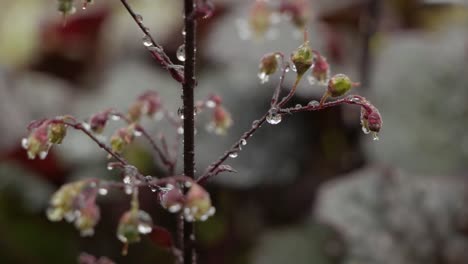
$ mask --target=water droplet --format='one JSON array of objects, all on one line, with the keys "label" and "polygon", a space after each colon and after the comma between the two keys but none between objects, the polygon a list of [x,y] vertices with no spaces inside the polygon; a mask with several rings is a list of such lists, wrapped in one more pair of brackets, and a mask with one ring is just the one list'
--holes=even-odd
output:
[{"label": "water droplet", "polygon": [[147,35],[145,35],[142,40],[143,41],[143,45],[146,47],[150,47],[154,45],[153,44],[150,37]]},{"label": "water droplet", "polygon": [[240,143],[242,143],[240,144],[244,146],[247,145],[247,141],[245,139],[241,139]]},{"label": "water droplet", "polygon": [[361,102],[361,98],[356,96],[351,95],[351,96],[348,97],[348,101],[349,100],[352,102],[357,103]]},{"label": "water droplet", "polygon": [[263,84],[267,82],[268,82],[269,78],[269,74],[268,76],[265,72],[261,71],[263,72],[259,72],[258,75],[259,78],[261,82],[261,84]]},{"label": "water droplet", "polygon": [[252,122],[252,127],[254,128],[258,126],[260,122],[257,120],[256,120]]},{"label": "water droplet", "polygon": [[124,183],[127,184],[131,184],[132,181],[130,176],[125,176],[123,180]]},{"label": "water droplet", "polygon": [[373,139],[374,141],[378,141],[379,139],[379,138],[377,133],[373,133]]},{"label": "water droplet", "polygon": [[178,60],[184,62],[186,59],[185,54],[186,56],[185,51],[186,53],[185,49],[185,45],[183,43],[177,50],[176,55]]},{"label": "water droplet", "polygon": [[215,214],[216,210],[216,208],[214,207],[212,207],[208,210],[207,215],[211,216]]},{"label": "water droplet", "polygon": [[124,190],[127,195],[131,195],[133,193],[133,189],[132,186],[128,185],[126,185],[124,189]]},{"label": "water droplet", "polygon": [[184,184],[186,188],[190,188],[192,186],[192,182],[188,181],[187,180]]},{"label": "water droplet", "polygon": [[143,18],[140,14],[136,14],[135,17],[138,22],[141,23],[143,22]]},{"label": "water droplet", "polygon": [[362,126],[362,130],[364,134],[369,134],[370,132],[370,131],[366,126]]},{"label": "water droplet", "polygon": [[297,70],[295,65],[293,64],[292,63],[290,67],[292,71],[296,72]]},{"label": "water droplet", "polygon": [[237,158],[238,156],[238,152],[236,151],[231,151],[233,152],[229,153],[229,157],[232,158]]},{"label": "water droplet", "polygon": [[282,116],[275,111],[277,110],[272,111],[271,109],[268,115],[267,114],[266,121],[270,124],[275,125],[280,123],[282,120]]},{"label": "water droplet", "polygon": [[142,135],[143,133],[139,130],[135,130],[134,132],[134,136],[137,137],[143,136]]},{"label": "water droplet", "polygon": [[309,102],[308,105],[309,106],[313,107],[317,107],[321,104],[318,102],[319,101],[313,100]]},{"label": "water droplet", "polygon": [[216,105],[216,104],[213,100],[209,100],[205,102],[206,107],[210,108],[214,108]]},{"label": "water droplet", "polygon": [[108,189],[105,188],[105,187],[101,187],[98,189],[98,193],[103,196],[107,195],[108,193]]},{"label": "water droplet", "polygon": [[113,121],[119,121],[121,118],[119,115],[115,114],[111,114],[110,116]]},{"label": "water droplet", "polygon": [[43,160],[47,157],[48,153],[48,151],[42,151],[39,153],[39,157],[42,161]]},{"label": "water droplet", "polygon": [[182,35],[185,36],[186,34],[186,32],[185,27],[182,31]]},{"label": "water droplet", "polygon": [[177,128],[177,133],[180,135],[184,134],[184,128],[181,126]]},{"label": "water droplet", "polygon": [[295,109],[299,109],[303,106],[301,104],[297,104],[295,107]]},{"label": "water droplet", "polygon": [[109,164],[108,166],[107,164],[107,170],[111,171],[111,169],[112,171],[114,167],[112,166],[114,165]]},{"label": "water droplet", "polygon": [[86,122],[82,122],[81,125],[84,129],[88,131],[92,129],[91,128],[90,124]]},{"label": "water droplet", "polygon": [[146,234],[151,233],[152,229],[152,226],[150,224],[141,222],[138,225],[138,229],[139,233],[144,234]]},{"label": "water droplet", "polygon": [[288,73],[290,71],[290,67],[289,66],[285,68],[285,72]]},{"label": "water droplet", "polygon": [[25,149],[29,148],[28,147],[28,139],[27,138],[23,138],[21,142],[22,147]]},{"label": "water droplet", "polygon": [[172,213],[176,213],[180,211],[182,207],[181,204],[176,204],[169,206],[168,211]]}]

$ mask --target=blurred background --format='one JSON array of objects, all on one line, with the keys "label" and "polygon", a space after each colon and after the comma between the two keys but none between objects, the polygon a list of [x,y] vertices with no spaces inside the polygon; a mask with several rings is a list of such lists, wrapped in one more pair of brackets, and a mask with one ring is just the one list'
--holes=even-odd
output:
[{"label": "blurred background", "polygon": [[[358,107],[345,106],[314,113],[302,113],[284,118],[280,125],[264,125],[249,141],[237,158],[226,161],[239,173],[220,175],[207,186],[217,210],[216,216],[196,226],[201,263],[306,264],[468,264],[468,180],[468,103],[468,0],[289,0],[302,4],[312,47],[327,57],[332,73],[345,73],[363,84],[352,92],[365,96],[379,108],[384,120],[379,142],[361,132]],[[115,234],[118,218],[129,206],[129,197],[117,190],[98,198],[102,216],[93,237],[83,238],[71,224],[48,222],[45,213],[51,195],[64,183],[90,177],[116,180],[117,174],[106,169],[106,155],[82,134],[70,130],[63,145],[53,148],[45,160],[29,160],[20,143],[31,120],[69,114],[85,119],[97,111],[112,107],[125,112],[138,95],[147,90],[158,90],[169,109],[176,112],[180,104],[180,87],[150,56],[142,44],[141,33],[118,1],[98,0],[84,11],[77,0],[77,12],[69,17],[65,26],[53,0],[5,0],[0,5],[0,263],[76,263],[81,252],[108,257],[117,263],[172,263],[172,256],[149,237],[130,247],[129,256],[121,257],[121,245]],[[302,33],[287,15],[271,14],[268,29],[260,32],[252,26],[254,0],[214,0],[216,10],[213,17],[200,21],[199,30],[197,99],[203,99],[212,93],[220,94],[235,123],[225,136],[216,136],[204,130],[210,115],[201,115],[198,121],[196,156],[198,173],[225,150],[267,110],[278,76],[273,76],[267,84],[261,84],[257,76],[259,58],[273,50],[289,54],[302,43]],[[166,52],[176,61],[176,50],[182,43],[182,0],[129,0]],[[143,140],[138,140],[124,155],[144,173],[160,176],[163,168],[152,160],[151,151]],[[174,217],[158,206],[157,195],[142,189],[140,207],[150,213],[155,223],[174,231]],[[311,85],[304,79],[291,105],[304,104],[321,98],[325,87]],[[149,123],[151,133],[175,134],[167,123]],[[286,88],[292,84],[295,75],[291,71],[286,79]],[[277,6],[280,1],[270,0],[268,5]]]}]

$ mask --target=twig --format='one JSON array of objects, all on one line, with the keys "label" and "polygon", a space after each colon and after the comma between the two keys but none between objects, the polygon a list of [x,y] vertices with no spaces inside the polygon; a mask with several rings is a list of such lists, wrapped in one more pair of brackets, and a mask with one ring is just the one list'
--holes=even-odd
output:
[{"label": "twig", "polygon": [[163,68],[167,70],[176,81],[180,83],[184,83],[184,77],[181,71],[177,70],[179,67],[173,63],[167,55],[163,50],[162,46],[159,45],[154,39],[150,33],[149,30],[143,23],[141,16],[135,13],[131,6],[128,4],[127,0],[120,0],[121,2],[137,24],[147,38],[151,41],[153,48],[147,48],[152,55],[163,67]]}]

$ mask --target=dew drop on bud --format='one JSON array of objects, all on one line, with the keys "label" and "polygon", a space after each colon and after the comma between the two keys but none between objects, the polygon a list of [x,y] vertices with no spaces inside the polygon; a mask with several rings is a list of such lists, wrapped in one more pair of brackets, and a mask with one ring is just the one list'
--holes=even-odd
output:
[{"label": "dew drop on bud", "polygon": [[149,36],[145,35],[142,40],[143,41],[143,45],[146,47],[150,47],[153,46],[151,39],[150,40]]},{"label": "dew drop on bud", "polygon": [[131,184],[131,180],[130,176],[125,176],[123,180],[124,183],[127,184]]},{"label": "dew drop on bud", "polygon": [[269,75],[268,75],[264,72],[263,71],[259,73],[258,76],[261,82],[261,84],[263,84],[267,82],[268,82],[269,78]]},{"label": "dew drop on bud", "polygon": [[131,195],[133,193],[133,189],[132,186],[128,185],[126,185],[124,189],[124,190],[127,195]]},{"label": "dew drop on bud", "polygon": [[186,60],[185,53],[185,44],[182,44],[177,50],[176,55],[178,60],[184,62]]},{"label": "dew drop on bud", "polygon": [[113,121],[118,121],[122,118],[120,116],[115,114],[111,114],[110,116]]},{"label": "dew drop on bud", "polygon": [[364,134],[369,134],[370,132],[370,131],[366,126],[362,126],[362,130]]},{"label": "dew drop on bud", "polygon": [[229,156],[231,158],[237,158],[238,156],[238,152],[234,151],[230,153]]},{"label": "dew drop on bud", "polygon": [[139,130],[135,130],[134,132],[134,136],[137,137],[138,137],[142,136],[142,132]]},{"label": "dew drop on bud", "polygon": [[145,175],[145,180],[149,182],[150,181],[152,180],[152,176],[148,175],[146,177]]},{"label": "dew drop on bud", "polygon": [[208,102],[207,100],[205,104],[206,106],[206,107],[210,108],[214,108],[216,105],[216,103],[212,100],[208,100]]},{"label": "dew drop on bud", "polygon": [[168,211],[172,213],[175,213],[180,211],[182,207],[181,204],[176,204],[169,206]]},{"label": "dew drop on bud", "polygon": [[373,133],[373,139],[374,141],[378,141],[379,139],[379,138],[377,133]]},{"label": "dew drop on bud", "polygon": [[240,144],[244,146],[247,145],[247,141],[245,139],[241,139],[240,143],[242,143]]},{"label": "dew drop on bud", "polygon": [[107,170],[111,171],[112,169],[113,171],[113,166],[112,165],[108,165],[107,168]]},{"label": "dew drop on bud", "polygon": [[146,234],[151,233],[152,229],[152,226],[149,224],[144,222],[140,222],[138,225],[138,229],[139,233],[144,234]]},{"label": "dew drop on bud", "polygon": [[28,147],[28,139],[27,138],[23,138],[21,142],[22,147],[25,149],[29,148]]},{"label": "dew drop on bud", "polygon": [[105,187],[101,187],[98,189],[98,193],[103,196],[107,195],[108,193],[108,189],[105,188]]},{"label": "dew drop on bud", "polygon": [[42,151],[39,153],[39,157],[42,161],[43,160],[47,157],[48,153],[47,151]]}]

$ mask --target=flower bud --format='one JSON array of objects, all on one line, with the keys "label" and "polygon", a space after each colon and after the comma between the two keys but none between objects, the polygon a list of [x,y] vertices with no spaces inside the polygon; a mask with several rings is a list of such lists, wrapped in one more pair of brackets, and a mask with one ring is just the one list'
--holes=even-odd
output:
[{"label": "flower bud", "polygon": [[278,55],[274,53],[270,53],[263,56],[259,65],[259,72],[258,76],[261,80],[263,84],[264,83],[268,81],[269,75],[273,74],[277,71],[278,67],[278,62],[277,57]]},{"label": "flower bud", "polygon": [[74,0],[58,0],[58,11],[62,13],[63,15],[67,15],[75,13],[76,9],[74,6]]},{"label": "flower bud", "polygon": [[190,222],[193,221],[204,221],[206,220],[215,213],[215,209],[212,205],[209,193],[198,184],[193,183],[185,198],[184,215],[185,219]]},{"label": "flower bud", "polygon": [[311,76],[309,77],[309,81],[311,84],[315,84],[326,85],[329,80],[330,76],[330,68],[326,58],[318,54],[317,54],[313,65],[312,67]]},{"label": "flower bud", "polygon": [[252,31],[257,37],[262,37],[267,31],[271,25],[271,19],[272,11],[265,0],[256,0],[251,9],[249,17],[249,24]]},{"label": "flower bud", "polygon": [[142,115],[146,115],[152,118],[156,112],[160,110],[161,106],[161,101],[160,97],[158,93],[154,91],[147,91],[138,97],[137,101],[131,106],[128,113],[129,117],[132,121],[138,121]]},{"label": "flower bud", "polygon": [[300,46],[298,48],[291,56],[291,60],[293,63],[295,68],[298,75],[299,76],[301,76],[312,66],[314,57],[312,50],[309,45],[309,41],[306,41]]},{"label": "flower bud", "polygon": [[309,7],[307,1],[303,0],[283,0],[280,5],[279,9],[280,13],[284,14],[290,17],[291,20],[296,27],[300,29],[303,29],[306,25],[310,17]]},{"label": "flower bud", "polygon": [[348,92],[350,89],[354,87],[360,85],[357,83],[353,83],[349,77],[343,74],[336,74],[329,80],[328,87],[328,92],[330,96],[335,97],[341,96]]},{"label": "flower bud", "polygon": [[98,134],[102,133],[104,129],[107,124],[110,112],[111,111],[108,110],[92,115],[89,120],[90,128],[93,132]]},{"label": "flower bud", "polygon": [[222,106],[218,105],[219,106],[216,106],[213,112],[213,116],[212,120],[208,126],[209,127],[207,127],[209,131],[214,131],[215,134],[222,135],[226,134],[227,129],[232,126],[232,121],[231,116]]},{"label": "flower bud", "polygon": [[79,216],[76,220],[75,222],[75,226],[79,231],[80,229],[81,236],[92,236],[94,233],[94,228],[100,219],[100,210],[98,206],[94,202],[92,203],[91,203],[87,206],[81,209],[80,212]]},{"label": "flower bud", "polygon": [[75,220],[75,203],[76,199],[83,189],[85,185],[85,181],[79,181],[77,182],[68,183],[62,186],[55,192],[51,198],[50,202],[50,206],[47,211],[47,216],[50,221],[61,221],[64,217],[69,221]]},{"label": "flower bud", "polygon": [[63,140],[66,135],[67,130],[67,126],[65,124],[61,123],[56,123],[52,122],[49,126],[48,134],[49,142],[53,144],[61,144]]},{"label": "flower bud", "polygon": [[149,234],[152,230],[153,223],[150,215],[143,211],[136,208],[128,211],[124,213],[120,219],[119,224],[117,230],[117,238],[126,245],[124,248],[123,254],[126,255],[126,247],[128,244],[135,243],[139,242],[141,238],[139,234]]},{"label": "flower bud", "polygon": [[367,107],[361,107],[361,121],[362,129],[365,134],[372,132],[376,133],[380,132],[383,122],[382,123],[382,118],[378,110],[373,106],[369,104]]},{"label": "flower bud", "polygon": [[49,136],[48,121],[41,121],[43,122],[33,124],[35,125],[30,127],[30,134],[28,138],[23,138],[22,143],[22,147],[27,150],[27,152],[29,159],[34,159],[39,154],[40,159],[44,159],[47,155],[50,148]]},{"label": "flower bud", "polygon": [[125,146],[126,146],[132,142],[134,138],[135,129],[133,125],[129,125],[131,126],[121,128],[117,130],[111,138],[110,141],[111,148],[113,152],[121,154],[123,150]]},{"label": "flower bud", "polygon": [[171,213],[175,213],[181,210],[183,206],[185,200],[184,196],[179,188],[174,188],[166,192],[161,195],[161,205]]}]

